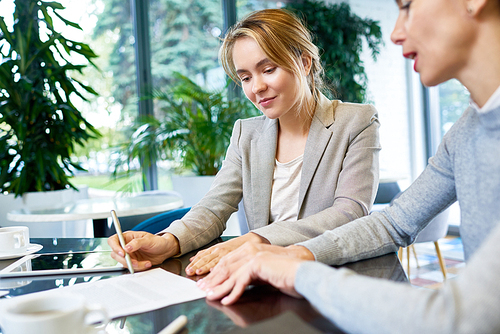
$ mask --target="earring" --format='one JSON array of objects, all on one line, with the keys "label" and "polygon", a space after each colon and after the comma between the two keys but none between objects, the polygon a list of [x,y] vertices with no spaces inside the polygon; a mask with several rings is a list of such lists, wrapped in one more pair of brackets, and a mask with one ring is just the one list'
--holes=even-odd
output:
[{"label": "earring", "polygon": [[467,9],[468,13],[471,14],[472,14],[474,10],[472,6],[469,6]]}]

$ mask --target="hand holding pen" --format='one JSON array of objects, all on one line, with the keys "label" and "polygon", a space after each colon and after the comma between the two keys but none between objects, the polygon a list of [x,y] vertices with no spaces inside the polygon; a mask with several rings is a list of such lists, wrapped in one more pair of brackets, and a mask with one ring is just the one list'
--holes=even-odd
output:
[{"label": "hand holding pen", "polygon": [[111,209],[111,213],[116,232],[121,246],[123,249],[125,253],[125,257],[127,264],[128,269],[132,275],[133,273],[134,275],[134,269],[133,269],[131,260],[130,256],[125,250],[126,243],[123,237],[121,226],[115,211]]},{"label": "hand holding pen", "polygon": [[[153,266],[163,263],[166,259],[175,255],[180,252],[178,243],[176,239],[172,234],[168,233],[161,236],[142,231],[126,231],[125,233],[118,233],[118,229],[121,232],[121,227],[116,228],[118,219],[115,212],[111,212],[117,233],[108,238],[108,243],[112,250],[111,257],[126,266],[132,268],[131,264],[134,260],[134,272],[146,270]],[[131,259],[129,264],[127,256]],[[122,238],[123,242],[119,239]]]}]

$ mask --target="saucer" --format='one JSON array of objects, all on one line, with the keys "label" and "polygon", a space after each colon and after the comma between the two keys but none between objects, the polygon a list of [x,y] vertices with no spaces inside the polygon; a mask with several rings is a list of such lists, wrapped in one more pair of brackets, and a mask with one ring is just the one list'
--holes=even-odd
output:
[{"label": "saucer", "polygon": [[3,278],[1,279],[0,280],[0,297],[2,297],[2,293],[5,295],[9,293],[9,291],[4,291],[7,289],[12,289],[28,285],[28,284],[32,283],[32,280],[28,280],[25,278]]},{"label": "saucer", "polygon": [[25,252],[14,254],[6,254],[4,255],[0,254],[0,260],[2,260],[18,258],[37,252],[43,248],[43,246],[39,244],[29,244]]}]

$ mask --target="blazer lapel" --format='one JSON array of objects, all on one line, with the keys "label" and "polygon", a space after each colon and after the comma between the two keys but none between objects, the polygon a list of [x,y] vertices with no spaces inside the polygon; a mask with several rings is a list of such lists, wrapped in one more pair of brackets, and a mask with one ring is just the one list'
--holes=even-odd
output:
[{"label": "blazer lapel", "polygon": [[314,115],[309,132],[304,153],[303,162],[304,160],[300,185],[298,213],[300,214],[305,195],[309,187],[318,165],[326,149],[332,135],[332,131],[328,130],[334,121],[334,111],[339,101],[330,101],[324,96],[322,94]]},{"label": "blazer lapel", "polygon": [[252,182],[253,212],[254,221],[250,223],[254,226],[249,226],[251,230],[268,225],[269,221],[269,212],[271,197],[272,182],[274,170],[276,152],[278,125],[276,120],[267,119],[263,126],[262,133],[259,138],[252,140],[251,145],[251,153],[252,165],[256,167],[252,169],[251,174]]}]

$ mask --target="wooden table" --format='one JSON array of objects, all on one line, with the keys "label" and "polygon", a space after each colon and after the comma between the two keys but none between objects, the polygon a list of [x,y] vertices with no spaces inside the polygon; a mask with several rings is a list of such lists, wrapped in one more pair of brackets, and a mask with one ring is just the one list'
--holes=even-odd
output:
[{"label": "wooden table", "polygon": [[[222,333],[241,327],[245,327],[289,311],[293,311],[305,321],[322,332],[335,333],[342,333],[342,331],[316,311],[305,299],[298,299],[288,296],[269,286],[265,285],[249,289],[236,304],[231,306],[223,306],[218,302],[212,302],[202,299],[170,306],[150,312],[129,316],[124,319],[115,319],[107,327],[109,333],[156,334],[181,314],[185,314],[189,319],[187,327],[182,333]],[[379,277],[396,281],[407,281],[406,276],[395,253],[376,258],[362,261],[343,266],[354,270],[361,274],[375,277]],[[89,251],[97,249],[109,249],[105,238],[32,238],[30,242],[44,245],[42,253],[77,251]],[[24,285],[19,283],[17,287],[8,289],[7,298],[30,293],[88,281],[90,277],[76,277],[70,276],[54,278],[47,277],[31,280],[23,277]],[[185,276],[185,268],[195,251],[179,258],[167,260],[160,267],[171,272]],[[0,268],[7,266],[14,260],[0,261]],[[7,281],[0,280],[0,291],[3,285],[6,290]],[[190,278],[197,281],[201,276],[195,276]],[[96,279],[105,279],[112,276],[104,276]]]},{"label": "wooden table", "polygon": [[89,219],[93,219],[94,237],[106,237],[107,220],[110,215],[110,210],[114,209],[119,217],[126,217],[165,212],[179,208],[183,206],[182,198],[172,195],[167,195],[159,194],[155,195],[128,197],[104,198],[81,199],[74,202],[64,203],[56,207],[32,210],[24,209],[11,211],[7,215],[8,220],[21,223],[26,222],[50,222],[67,221]]}]

